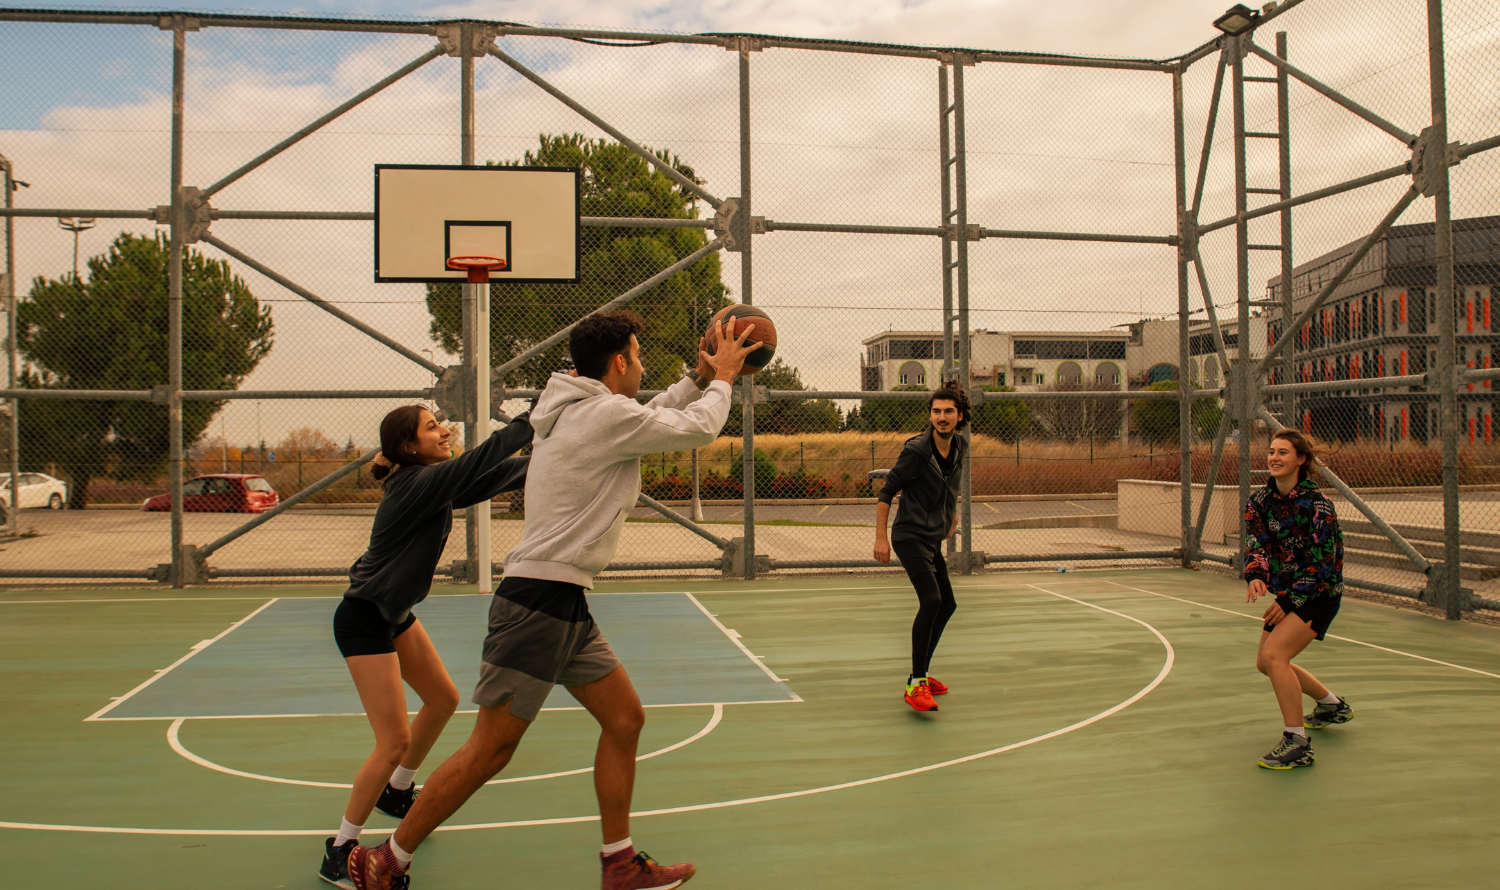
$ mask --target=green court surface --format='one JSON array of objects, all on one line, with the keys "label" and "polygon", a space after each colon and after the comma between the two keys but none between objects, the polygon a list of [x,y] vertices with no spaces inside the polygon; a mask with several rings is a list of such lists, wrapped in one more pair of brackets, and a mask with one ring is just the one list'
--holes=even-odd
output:
[{"label": "green court surface", "polygon": [[[1161,569],[991,575],[956,579],[959,605],[933,669],[952,689],[937,714],[917,715],[901,702],[915,598],[899,576],[778,579],[754,582],[659,581],[601,584],[590,604],[649,704],[635,799],[635,844],[663,861],[694,861],[693,888],[1142,887],[1492,887],[1500,854],[1495,740],[1500,737],[1500,631],[1347,599],[1329,638],[1300,659],[1356,708],[1354,722],[1314,734],[1317,766],[1285,773],[1253,765],[1276,742],[1281,724],[1267,681],[1253,669],[1259,607],[1244,605],[1242,585],[1217,575]],[[327,620],[338,587],[0,592],[1,859],[6,886],[33,888],[326,888],[313,874],[371,738],[362,716],[349,716]],[[413,888],[581,888],[597,886],[598,824],[589,773],[596,730],[585,711],[544,711],[509,767],[420,849],[412,873]],[[426,624],[443,625],[445,660],[465,698],[476,674],[483,601],[454,586],[417,609]],[[463,741],[474,718],[458,714],[418,779]],[[365,837],[378,840],[396,823],[376,813]]]}]

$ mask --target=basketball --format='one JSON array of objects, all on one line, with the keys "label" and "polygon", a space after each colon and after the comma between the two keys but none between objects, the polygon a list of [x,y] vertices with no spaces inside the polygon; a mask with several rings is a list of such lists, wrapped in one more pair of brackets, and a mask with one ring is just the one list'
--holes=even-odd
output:
[{"label": "basketball", "polygon": [[773,360],[777,343],[777,334],[774,323],[764,311],[753,306],[738,304],[721,310],[711,319],[706,336],[708,353],[713,354],[714,349],[712,338],[707,337],[707,333],[712,333],[720,321],[732,322],[732,332],[737,338],[750,324],[755,326],[747,342],[757,342],[762,345],[747,356],[740,374],[744,375],[753,374],[762,369]]}]

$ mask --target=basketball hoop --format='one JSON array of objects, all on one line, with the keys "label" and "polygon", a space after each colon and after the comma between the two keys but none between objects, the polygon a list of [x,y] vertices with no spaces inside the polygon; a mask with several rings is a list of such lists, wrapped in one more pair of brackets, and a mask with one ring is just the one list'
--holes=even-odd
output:
[{"label": "basketball hoop", "polygon": [[505,260],[488,256],[458,256],[449,258],[446,262],[447,267],[451,269],[466,271],[468,283],[485,284],[489,282],[490,271],[506,269],[507,264]]}]

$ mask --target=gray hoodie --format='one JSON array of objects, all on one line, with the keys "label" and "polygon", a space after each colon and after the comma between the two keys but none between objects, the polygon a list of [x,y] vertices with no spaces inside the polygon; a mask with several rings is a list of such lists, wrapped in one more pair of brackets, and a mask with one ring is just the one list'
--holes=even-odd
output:
[{"label": "gray hoodie", "polygon": [[614,394],[599,380],[554,372],[529,417],[535,434],[525,489],[525,516],[522,540],[505,558],[505,576],[559,581],[592,588],[593,577],[609,563],[617,547],[626,517],[636,502],[640,491],[640,457],[650,453],[693,449],[713,443],[728,418],[732,391],[726,382],[712,382],[703,394],[686,378],[643,405],[623,395]]}]

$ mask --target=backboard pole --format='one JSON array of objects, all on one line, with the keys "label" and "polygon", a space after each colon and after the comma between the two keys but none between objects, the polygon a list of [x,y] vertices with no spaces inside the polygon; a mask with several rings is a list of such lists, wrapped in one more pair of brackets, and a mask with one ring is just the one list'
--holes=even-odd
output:
[{"label": "backboard pole", "polygon": [[[468,450],[477,447],[488,435],[490,409],[488,396],[489,342],[489,285],[461,284],[461,297],[464,352],[463,363],[474,394],[469,403],[472,414],[465,417],[464,439]],[[480,593],[492,591],[490,507],[488,503],[466,509],[466,557],[468,564],[468,579],[476,582]],[[476,165],[475,138],[475,75],[470,23],[461,25],[461,164]]]},{"label": "backboard pole", "polygon": [[168,387],[170,540],[171,587],[182,589],[192,568],[184,558],[183,549],[184,527],[183,503],[184,446],[181,391],[183,387],[182,341],[183,265],[186,223],[183,198],[186,24],[181,15],[173,17],[173,79],[170,190],[169,301],[168,332],[169,336]]},{"label": "backboard pole", "polygon": [[[741,256],[741,302],[752,306],[753,288],[752,249],[753,244],[750,121],[750,79],[749,48],[743,45],[739,51],[740,175],[740,213],[746,221]],[[743,442],[742,458],[744,565],[743,580],[754,580],[756,575],[755,503],[755,463],[754,406],[752,396],[752,378],[743,378],[742,436]]]}]

